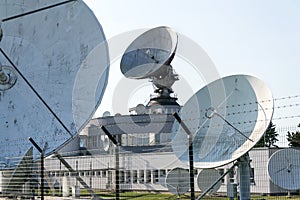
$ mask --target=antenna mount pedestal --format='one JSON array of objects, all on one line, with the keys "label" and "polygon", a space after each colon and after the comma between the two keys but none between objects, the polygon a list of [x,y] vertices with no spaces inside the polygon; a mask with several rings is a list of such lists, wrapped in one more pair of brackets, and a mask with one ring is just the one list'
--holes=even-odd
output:
[{"label": "antenna mount pedestal", "polygon": [[240,200],[250,200],[250,160],[249,155],[248,153],[243,156],[239,158],[238,162],[239,172],[239,176],[240,194]]}]

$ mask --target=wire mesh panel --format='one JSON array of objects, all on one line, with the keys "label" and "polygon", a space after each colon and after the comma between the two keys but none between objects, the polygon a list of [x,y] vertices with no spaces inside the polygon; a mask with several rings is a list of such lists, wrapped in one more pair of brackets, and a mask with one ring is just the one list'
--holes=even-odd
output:
[{"label": "wire mesh panel", "polygon": [[[65,199],[77,197],[78,198],[91,198],[95,195],[103,199],[114,199],[116,196],[116,191],[117,185],[120,189],[120,199],[174,199],[178,198],[183,199],[190,199],[189,187],[185,193],[179,195],[171,193],[168,189],[167,181],[167,176],[173,169],[177,168],[188,169],[189,166],[179,160],[170,147],[170,134],[166,134],[166,137],[161,144],[146,143],[140,146],[131,145],[126,134],[116,138],[121,141],[124,137],[127,141],[120,146],[119,157],[119,167],[116,166],[116,146],[110,143],[107,148],[104,148],[107,141],[101,140],[102,133],[99,123],[99,119],[93,119],[76,140],[69,144],[63,149],[59,153],[63,160],[61,160],[55,155],[45,158],[45,176],[44,187],[46,198],[58,198]],[[277,200],[286,199],[290,195],[292,199],[300,199],[299,189],[295,188],[289,190],[278,186],[276,182],[272,181],[268,172],[268,163],[271,157],[281,150],[291,149],[289,141],[287,139],[287,132],[299,133],[299,129],[297,125],[279,126],[275,126],[275,132],[278,133],[277,139],[280,140],[280,147],[274,146],[268,147],[264,144],[260,147],[254,147],[249,152],[250,161],[249,168],[249,172],[251,199],[270,199]],[[41,164],[40,159],[33,160],[29,150],[25,157],[10,157],[11,162],[16,159],[18,168],[11,168],[0,171],[0,192],[3,197],[8,197],[21,196],[31,198],[41,196]],[[214,169],[220,174],[220,187],[215,191],[207,194],[203,199],[238,199],[240,194],[239,169],[233,162],[228,164]],[[202,169],[195,167],[194,172],[195,187],[196,197],[199,197],[203,192],[197,184],[197,176]],[[278,160],[274,165],[279,167],[289,162],[283,158],[283,160]],[[292,164],[283,169],[288,173],[289,169],[296,169],[298,165]],[[300,163],[300,156],[292,157],[296,162]],[[80,146],[76,151],[74,148],[68,148],[68,145]],[[293,180],[295,185],[300,182],[295,175]],[[172,123],[169,115],[167,123]],[[145,121],[146,117],[144,115],[141,119]],[[148,135],[143,135],[146,137],[153,137]],[[163,131],[168,130],[165,126]],[[135,136],[136,132],[130,135]],[[160,132],[161,136],[165,132]],[[117,177],[117,168],[119,172]],[[151,116],[153,120],[155,116]]]},{"label": "wire mesh panel", "polygon": [[[99,197],[104,198],[108,196],[114,197],[116,193],[116,176],[115,155],[114,151],[103,154],[87,154],[83,155],[82,151],[70,152],[61,155],[68,164],[75,170],[71,172],[60,160],[55,157],[45,158],[45,194],[47,198],[52,196],[70,198],[75,195],[86,196],[91,196],[87,189],[83,187],[77,177],[81,178]],[[138,197],[146,199],[164,198],[166,199],[178,196],[169,192],[166,180],[167,174],[175,168],[179,167],[187,169],[186,165],[179,161],[173,152],[137,153],[130,153],[120,151],[120,171],[119,176],[120,198]],[[279,187],[270,180],[267,170],[268,163],[270,156],[282,149],[280,148],[273,148],[261,147],[252,149],[249,153],[251,160],[250,166],[251,198],[256,199],[285,199],[289,194],[296,199],[300,199],[299,190],[289,190]],[[2,196],[8,196],[12,195],[21,196],[38,197],[41,193],[41,170],[39,161],[35,162],[25,159],[25,162],[21,163],[18,170],[14,169],[1,171],[1,183],[0,187]],[[216,169],[221,176],[227,173],[220,181],[220,186],[216,193],[207,195],[204,199],[228,199],[227,195],[232,191],[238,198],[239,192],[238,171],[237,167],[231,168],[233,164],[229,164]],[[200,195],[203,191],[195,184],[196,195]],[[180,196],[182,199],[189,199],[189,191]],[[202,170],[198,168],[195,172],[195,183],[197,183],[197,173]],[[14,173],[14,179],[7,179],[13,175]],[[72,152],[73,156],[69,156]]]}]

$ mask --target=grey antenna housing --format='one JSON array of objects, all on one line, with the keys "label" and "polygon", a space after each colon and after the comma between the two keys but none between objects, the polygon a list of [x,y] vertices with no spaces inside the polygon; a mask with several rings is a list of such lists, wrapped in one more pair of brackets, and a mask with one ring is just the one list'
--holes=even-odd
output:
[{"label": "grey antenna housing", "polygon": [[[99,105],[105,90],[108,78],[109,64],[108,46],[101,26],[94,15],[82,0],[72,1],[48,1],[32,0],[28,1],[18,0],[0,0],[0,16],[3,35],[0,45],[0,61],[4,79],[0,83],[0,143],[1,159],[23,156],[32,145],[27,138],[32,137],[40,146],[48,145],[45,155],[57,150],[75,137],[91,118]],[[37,158],[38,152],[34,150],[34,157]],[[7,161],[9,165],[18,165]],[[10,80],[4,80],[6,76]]]},{"label": "grey antenna housing", "polygon": [[120,68],[125,77],[133,79],[142,79],[149,78],[157,88],[155,92],[162,96],[168,97],[173,92],[171,88],[174,82],[178,80],[178,75],[174,73],[174,71],[170,63],[173,59],[175,55],[176,50],[178,41],[177,33],[170,28],[165,26],[154,28],[147,31],[134,40],[125,51],[121,59]]},{"label": "grey antenna housing", "polygon": [[300,150],[289,148],[288,149],[284,149],[276,151],[270,158],[268,162],[268,173],[270,178],[273,183],[281,187],[282,188],[289,190],[296,190],[300,189],[300,159],[299,161],[300,155]]},{"label": "grey antenna housing", "polygon": [[[193,134],[193,144],[194,166],[198,168],[215,168],[226,164],[236,160],[250,150],[255,145],[265,132],[271,120],[273,113],[273,100],[271,92],[267,86],[259,79],[255,77],[247,75],[234,75],[219,79],[209,84],[201,89],[188,100],[181,109],[179,114],[182,120]],[[188,140],[187,135],[176,120],[172,132],[172,147],[174,152],[181,161],[188,163]]]}]

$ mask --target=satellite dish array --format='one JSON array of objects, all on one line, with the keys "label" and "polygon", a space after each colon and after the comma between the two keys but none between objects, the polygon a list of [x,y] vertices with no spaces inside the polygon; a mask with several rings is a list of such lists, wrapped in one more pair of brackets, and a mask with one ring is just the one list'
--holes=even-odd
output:
[{"label": "satellite dish array", "polygon": [[[0,142],[1,160],[9,166],[16,166],[31,146],[27,140],[30,136],[41,146],[48,144],[45,154],[49,154],[59,149],[78,134],[91,118],[101,101],[107,83],[109,66],[108,48],[103,31],[95,16],[82,1],[49,2],[10,0],[12,1],[0,0],[0,17],[1,21],[0,48]],[[179,115],[192,133],[194,158],[195,166],[199,168],[214,168],[232,162],[247,153],[256,143],[264,133],[272,117],[273,109],[273,104],[271,92],[262,81],[254,77],[246,75],[233,75],[215,81],[202,88],[189,99],[181,109]],[[136,79],[150,78],[156,87],[156,92],[162,97],[169,97],[172,92],[172,85],[179,79],[170,64],[175,55],[177,44],[177,34],[171,29],[167,27],[159,27],[147,31],[135,40],[126,50],[121,61],[121,70],[125,77]],[[172,131],[172,147],[179,160],[188,163],[188,141],[187,136],[179,123],[175,121]],[[187,171],[175,169],[168,174],[167,184],[176,189],[176,194],[188,190],[180,184],[181,178],[174,181],[170,178],[173,174],[178,175]],[[12,163],[8,158],[19,157],[17,164]],[[105,142],[105,148],[109,149],[109,143]],[[34,151],[33,155],[37,158],[38,152]],[[108,141],[103,137],[103,141]]]},{"label": "satellite dish array", "polygon": [[[255,146],[266,130],[272,118],[273,112],[273,100],[271,92],[267,86],[259,79],[255,77],[247,75],[233,75],[213,81],[194,94],[184,105],[180,110],[179,115],[179,120],[174,122],[172,130],[172,148],[177,157],[183,162],[191,165],[189,150],[191,144],[190,140],[192,136],[193,162],[196,168],[205,168],[210,169],[225,165],[247,155],[248,151]],[[177,80],[177,75],[174,74],[170,64],[175,55],[175,51],[177,47],[177,34],[168,27],[157,27],[146,32],[133,41],[126,50],[122,58],[120,66],[121,70],[125,77],[137,79],[148,78],[152,79],[154,84],[158,88],[156,92],[163,96],[164,93],[168,95],[172,92],[171,87],[173,83]],[[175,168],[170,175],[176,174],[179,178],[174,181],[170,177],[166,179],[167,185],[171,192],[178,193],[181,180],[179,173],[184,172]],[[156,80],[164,80],[167,76],[170,84],[157,84]],[[203,170],[201,176],[205,174]],[[200,181],[201,186],[204,184]]]},{"label": "satellite dish array", "polygon": [[[271,120],[273,112],[273,100],[271,92],[267,86],[262,81],[255,77],[247,75],[234,75],[225,77],[208,84],[193,95],[184,105],[180,110],[179,115],[193,134],[194,152],[195,158],[195,166],[199,168],[213,168],[227,164],[237,159],[248,152],[258,141],[262,136],[267,128]],[[125,77],[136,79],[166,77],[172,72],[170,63],[174,57],[177,46],[177,33],[168,27],[162,26],[147,31],[141,35],[129,45],[122,57],[120,68]],[[178,122],[175,121],[172,132],[172,147],[178,158],[184,162],[188,163],[188,139],[185,132]],[[158,88],[163,85],[154,83]],[[170,85],[162,89],[171,89]]]}]

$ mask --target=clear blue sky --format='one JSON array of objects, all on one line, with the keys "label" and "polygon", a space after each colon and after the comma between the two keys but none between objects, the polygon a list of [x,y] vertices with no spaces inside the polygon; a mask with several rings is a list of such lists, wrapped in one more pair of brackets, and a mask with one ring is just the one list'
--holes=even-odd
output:
[{"label": "clear blue sky", "polygon": [[[214,63],[221,76],[225,76],[233,74],[248,74],[253,75],[265,81],[272,91],[274,98],[279,98],[287,96],[300,95],[300,89],[299,83],[300,69],[300,1],[292,0],[195,0],[154,0],[150,1],[136,0],[116,1],[118,0],[85,0],[97,17],[103,28],[107,39],[109,39],[123,32],[143,28],[151,28],[162,25],[166,25],[171,27],[176,31],[190,38],[203,48]],[[120,78],[114,70],[118,71],[119,64],[117,60],[112,66],[111,77]],[[103,110],[109,110],[109,91],[102,103]],[[205,86],[199,80],[199,88]],[[113,91],[113,86],[108,88]],[[142,98],[140,103],[145,103]],[[145,93],[149,96],[149,91]],[[173,65],[176,70],[176,65]]]}]

